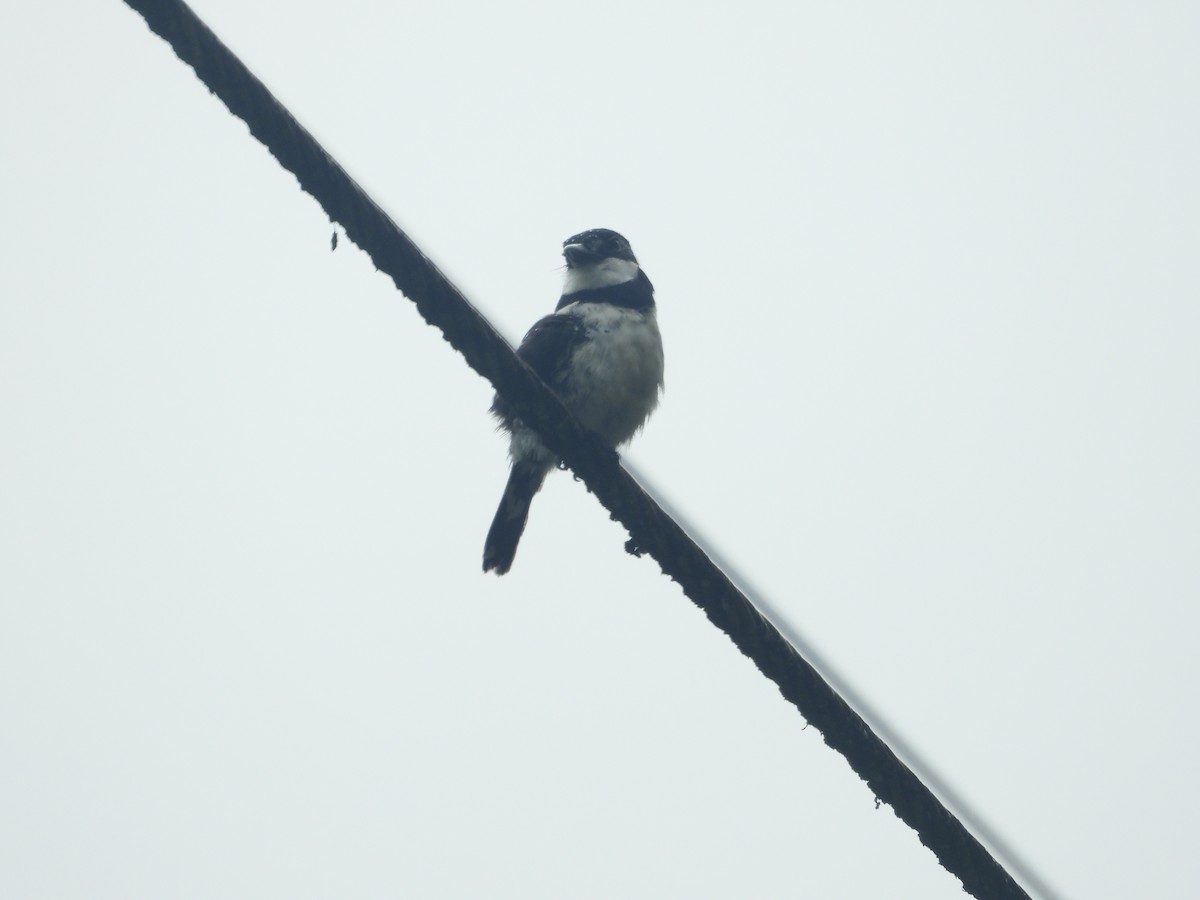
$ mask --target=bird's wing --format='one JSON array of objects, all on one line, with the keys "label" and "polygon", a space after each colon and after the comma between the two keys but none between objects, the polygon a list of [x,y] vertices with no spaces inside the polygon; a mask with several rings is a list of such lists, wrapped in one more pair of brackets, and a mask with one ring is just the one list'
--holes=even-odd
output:
[{"label": "bird's wing", "polygon": [[[552,390],[558,390],[564,373],[575,349],[585,338],[585,327],[579,316],[568,314],[549,314],[536,322],[525,336],[517,350],[518,354]],[[511,410],[500,396],[496,394],[491,411],[503,422],[508,424],[512,418]]]},{"label": "bird's wing", "polygon": [[574,351],[585,336],[584,324],[578,316],[567,314],[552,314],[544,317],[534,324],[521,342],[517,352],[550,387],[555,388]]}]

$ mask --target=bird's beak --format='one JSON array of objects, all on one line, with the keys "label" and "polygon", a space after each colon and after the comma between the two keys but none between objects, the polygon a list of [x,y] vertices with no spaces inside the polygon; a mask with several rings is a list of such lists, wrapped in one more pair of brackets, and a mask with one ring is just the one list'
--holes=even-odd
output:
[{"label": "bird's beak", "polygon": [[597,255],[583,244],[578,243],[564,244],[563,254],[567,262],[568,268],[576,268],[590,264],[598,261]]}]

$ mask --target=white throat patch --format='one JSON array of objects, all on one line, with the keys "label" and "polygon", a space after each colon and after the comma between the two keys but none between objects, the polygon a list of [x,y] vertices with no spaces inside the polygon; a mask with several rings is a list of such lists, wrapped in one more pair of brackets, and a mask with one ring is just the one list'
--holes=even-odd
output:
[{"label": "white throat patch", "polygon": [[563,290],[565,296],[581,291],[609,287],[635,280],[640,268],[636,262],[614,258],[608,258],[597,263],[576,268],[567,268]]}]

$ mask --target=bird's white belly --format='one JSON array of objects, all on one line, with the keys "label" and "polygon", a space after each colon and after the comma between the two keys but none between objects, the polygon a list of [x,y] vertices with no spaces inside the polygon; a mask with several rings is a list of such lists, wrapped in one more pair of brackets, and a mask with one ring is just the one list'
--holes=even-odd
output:
[{"label": "bird's white belly", "polygon": [[603,304],[579,304],[574,311],[583,317],[589,337],[576,351],[569,369],[571,374],[562,386],[561,396],[564,402],[584,425],[615,446],[629,440],[644,423],[657,404],[663,382],[664,362],[661,339],[654,311],[644,312]]}]

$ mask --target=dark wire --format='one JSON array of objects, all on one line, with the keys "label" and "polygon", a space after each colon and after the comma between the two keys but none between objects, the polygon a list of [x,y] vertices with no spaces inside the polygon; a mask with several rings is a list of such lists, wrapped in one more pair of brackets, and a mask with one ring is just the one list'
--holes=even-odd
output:
[{"label": "dark wire", "polygon": [[586,433],[492,327],[216,36],[180,0],[126,0],[196,73],[202,82],[228,106],[345,232],[416,306],[427,322],[438,327],[472,367],[491,382],[525,422],[532,426],[630,533],[629,550],[648,554],[738,647],[864,779],[878,801],[888,803],[972,896],[984,900],[1028,900],[1028,895],[984,847],[740,591],[620,465],[616,453]]}]

